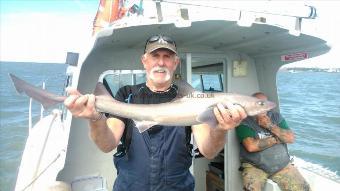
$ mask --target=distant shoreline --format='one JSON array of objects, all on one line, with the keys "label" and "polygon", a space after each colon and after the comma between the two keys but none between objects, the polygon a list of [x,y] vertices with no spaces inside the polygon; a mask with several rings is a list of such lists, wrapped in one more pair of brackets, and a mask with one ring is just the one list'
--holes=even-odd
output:
[{"label": "distant shoreline", "polygon": [[285,68],[280,68],[279,71],[285,71],[293,73],[300,72],[310,71],[311,72],[323,72],[336,73],[340,73],[340,68],[319,68],[311,67],[309,68],[305,67],[283,67]]}]

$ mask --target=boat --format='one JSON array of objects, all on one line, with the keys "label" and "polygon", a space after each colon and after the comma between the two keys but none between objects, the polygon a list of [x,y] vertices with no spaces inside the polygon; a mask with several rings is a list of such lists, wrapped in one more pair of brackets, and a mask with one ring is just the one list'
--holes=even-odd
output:
[{"label": "boat", "polygon": [[[94,24],[93,39],[89,40],[89,49],[85,52],[68,54],[66,61],[68,65],[65,87],[70,86],[76,87],[80,92],[93,93],[96,83],[106,81],[112,93],[125,84],[135,84],[145,80],[145,74],[140,60],[146,39],[155,34],[164,34],[172,37],[177,44],[181,64],[175,75],[189,83],[195,88],[205,92],[234,92],[249,95],[260,90],[279,106],[276,82],[277,71],[285,64],[322,55],[330,50],[328,43],[312,31],[313,27],[304,27],[308,25],[313,26],[317,25],[316,8],[292,2],[290,8],[271,1],[256,1],[256,6],[248,6],[245,2],[201,1],[177,1],[173,0],[151,1],[129,1],[101,0]],[[15,187],[15,191],[67,190],[78,191],[97,190],[104,191],[111,190],[116,176],[116,171],[112,162],[115,151],[103,154],[88,137],[88,120],[74,118],[62,105],[52,110],[29,129],[29,133],[19,168]],[[235,130],[230,130],[227,135],[228,141],[223,150],[213,161],[201,157],[193,159],[191,170],[196,182],[195,191],[216,190],[235,191],[242,190],[242,182],[239,167],[239,144],[235,135]],[[315,172],[301,165],[297,165],[314,190],[340,190],[339,181]],[[280,190],[274,182],[267,180],[265,191],[275,191]],[[221,162],[223,166],[216,166],[214,162]]]},{"label": "boat", "polygon": [[288,69],[288,72],[291,73],[298,73],[298,71],[294,69]]},{"label": "boat", "polygon": [[329,68],[325,70],[325,72],[332,73],[339,73],[340,72],[340,68]]}]

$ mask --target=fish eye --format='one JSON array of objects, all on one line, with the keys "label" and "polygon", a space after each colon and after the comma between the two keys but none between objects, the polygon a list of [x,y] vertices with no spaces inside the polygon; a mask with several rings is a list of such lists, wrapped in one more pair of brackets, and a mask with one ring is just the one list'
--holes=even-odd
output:
[{"label": "fish eye", "polygon": [[263,101],[258,101],[257,104],[261,106],[264,106],[265,104],[265,102]]}]

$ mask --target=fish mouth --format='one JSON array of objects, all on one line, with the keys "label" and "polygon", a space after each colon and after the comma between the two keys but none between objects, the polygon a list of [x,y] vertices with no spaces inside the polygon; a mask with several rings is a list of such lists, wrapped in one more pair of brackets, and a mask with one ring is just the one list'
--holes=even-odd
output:
[{"label": "fish mouth", "polygon": [[266,106],[262,109],[260,109],[256,115],[264,113],[269,111],[275,108],[276,107],[276,103],[270,101],[266,101]]},{"label": "fish mouth", "polygon": [[276,107],[277,106],[276,103],[268,101],[268,106],[270,109],[270,110]]}]

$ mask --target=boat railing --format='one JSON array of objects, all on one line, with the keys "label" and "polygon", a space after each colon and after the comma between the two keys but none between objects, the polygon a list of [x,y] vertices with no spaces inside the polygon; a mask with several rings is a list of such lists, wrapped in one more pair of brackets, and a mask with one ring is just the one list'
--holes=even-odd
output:
[{"label": "boat railing", "polygon": [[[33,117],[34,119],[33,112],[33,100],[30,96],[29,103],[28,117],[28,121],[29,133],[30,133],[33,127]],[[46,116],[44,115],[45,109],[41,103],[39,103],[40,109],[40,114],[39,121],[43,119]],[[65,108],[62,104],[59,108],[60,111],[62,111],[61,119],[64,119],[65,115],[67,111],[66,106]],[[70,76],[67,76],[66,83],[65,81],[63,95],[67,94],[65,92],[66,87],[69,86]],[[44,80],[42,83],[42,89],[46,90],[46,83]]]},{"label": "boat railing", "polygon": [[29,127],[29,134],[31,132],[32,126],[32,103],[33,99],[31,98],[30,97],[29,108],[29,118],[28,116],[29,123],[28,121],[29,125],[28,123]]},{"label": "boat railing", "polygon": [[[28,119],[29,123],[28,121],[29,125],[28,123],[29,129],[29,134],[30,132],[31,131],[33,126],[32,125],[32,106],[33,100],[34,99],[30,98],[29,105],[29,114],[28,112],[29,116]],[[42,104],[40,104],[40,121],[43,118],[44,108]],[[42,82],[42,89],[45,89],[45,82]]]},{"label": "boat railing", "polygon": [[[214,12],[214,14],[206,15],[204,19],[210,20],[219,19],[223,19],[231,21],[236,21],[239,26],[249,27],[256,23],[257,24],[265,24],[272,25],[287,29],[291,35],[299,36],[302,30],[302,19],[317,19],[316,8],[297,1],[290,7],[285,6],[285,4],[278,2],[257,2],[249,6],[249,2],[244,3],[240,2],[234,3],[219,1],[214,1],[214,3],[201,1],[183,2],[168,0],[163,0],[161,1],[155,0],[153,1],[144,1],[140,4],[121,5],[124,7],[116,7],[117,9],[136,10],[129,7],[131,6],[141,11],[126,12],[121,17],[114,16],[118,10],[106,14],[114,14],[109,17],[105,17],[101,14],[102,9],[99,9],[94,23],[94,34],[107,27],[106,25],[116,27],[114,28],[124,27],[132,23],[136,24],[140,23],[140,19],[143,19],[143,23],[150,22],[155,22],[174,21],[175,25],[179,27],[187,27],[191,25],[190,20],[201,19],[202,11],[207,12]],[[116,18],[112,20],[106,18]],[[100,24],[105,22],[105,26]],[[108,11],[111,9],[105,9]]]}]

